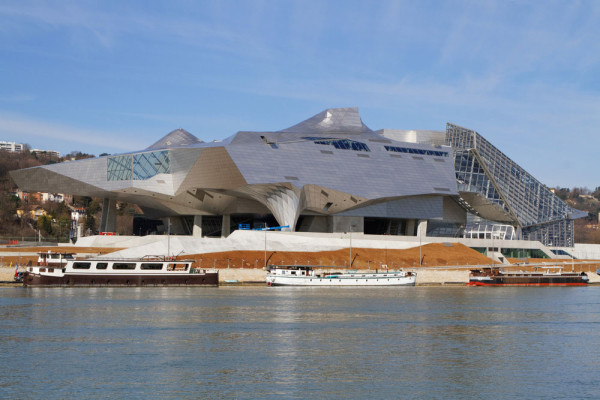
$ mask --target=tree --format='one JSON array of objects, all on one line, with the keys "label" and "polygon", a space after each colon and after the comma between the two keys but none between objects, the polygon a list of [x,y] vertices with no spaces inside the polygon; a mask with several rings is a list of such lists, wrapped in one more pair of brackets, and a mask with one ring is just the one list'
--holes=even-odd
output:
[{"label": "tree", "polygon": [[86,206],[86,214],[91,215],[95,214],[101,210],[101,206],[100,205],[97,201],[93,200]]},{"label": "tree", "polygon": [[66,215],[63,215],[58,218],[57,223],[59,230],[59,235],[62,236],[66,233],[69,233],[70,229],[71,221],[70,217]]},{"label": "tree", "polygon": [[41,231],[43,231],[48,235],[52,234],[53,231],[52,226],[52,220],[50,216],[48,215],[43,215],[38,217],[37,222],[37,228]]},{"label": "tree", "polygon": [[96,221],[93,215],[89,214],[86,214],[84,225],[84,229],[87,231],[88,229],[92,231],[93,233],[96,229]]},{"label": "tree", "polygon": [[79,160],[89,158],[94,158],[94,155],[83,153],[80,151],[73,151],[68,154],[68,158],[71,159]]},{"label": "tree", "polygon": [[564,188],[556,187],[555,190],[555,195],[561,199],[561,200],[565,201],[569,198],[570,190],[569,188]]},{"label": "tree", "polygon": [[15,210],[20,207],[21,203],[21,199],[18,196],[12,195],[10,196],[11,208]]}]

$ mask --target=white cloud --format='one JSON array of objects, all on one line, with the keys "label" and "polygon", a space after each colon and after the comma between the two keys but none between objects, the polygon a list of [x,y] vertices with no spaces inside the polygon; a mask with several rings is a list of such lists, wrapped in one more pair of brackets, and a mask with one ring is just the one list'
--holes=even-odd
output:
[{"label": "white cloud", "polygon": [[[201,5],[187,13],[172,14],[168,13],[152,13],[140,8],[130,9],[126,3],[119,7],[105,7],[102,3],[96,4],[74,1],[49,2],[41,1],[33,3],[0,4],[0,16],[5,16],[9,22],[18,19],[35,22],[35,28],[65,29],[77,41],[87,40],[81,34],[82,30],[89,32],[91,39],[105,48],[111,49],[136,37],[151,45],[174,38],[176,43],[184,43],[189,46],[208,49],[213,51],[240,54],[257,58],[274,57],[273,53],[257,39],[255,32],[251,32],[245,24],[228,24],[229,13],[221,20],[212,19],[207,22],[203,17],[209,10],[209,6]],[[27,32],[21,25],[11,24],[12,31]],[[262,23],[257,21],[259,27]]]}]

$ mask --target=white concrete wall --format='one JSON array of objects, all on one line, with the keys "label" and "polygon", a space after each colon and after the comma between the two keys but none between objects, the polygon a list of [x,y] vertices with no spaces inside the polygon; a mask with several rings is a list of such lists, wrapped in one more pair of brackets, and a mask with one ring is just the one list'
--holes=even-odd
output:
[{"label": "white concrete wall", "polygon": [[[166,255],[169,247],[169,255],[206,253],[242,250],[253,250],[258,251],[265,250],[265,238],[267,251],[328,251],[350,247],[350,235],[353,248],[398,249],[406,249],[432,243],[442,243],[446,242],[461,243],[469,247],[530,248],[536,248],[544,251],[548,254],[553,254],[549,249],[538,242],[482,239],[474,239],[402,236],[388,235],[365,235],[361,233],[319,233],[237,230],[226,238],[214,238],[172,235],[169,239],[165,235],[147,236],[96,236],[80,238],[77,242],[76,246],[95,247],[119,247],[128,249],[118,253],[124,257],[138,257],[146,255]],[[597,246],[598,258],[600,260],[600,246]]]}]

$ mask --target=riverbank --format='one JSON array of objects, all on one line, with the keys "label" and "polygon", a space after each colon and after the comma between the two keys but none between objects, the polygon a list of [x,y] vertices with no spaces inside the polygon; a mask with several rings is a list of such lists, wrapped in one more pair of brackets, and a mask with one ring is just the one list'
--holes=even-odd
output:
[{"label": "riverbank", "polygon": [[[454,269],[441,267],[439,268],[421,268],[414,269],[417,273],[416,286],[436,286],[459,285],[466,285],[469,280],[469,269],[465,268],[459,269]],[[264,285],[266,281],[266,271],[261,268],[223,268],[219,270],[219,285]],[[13,283],[15,268],[0,267],[0,282],[5,282],[2,286],[21,286],[17,283]],[[587,272],[591,284],[600,284],[600,276],[594,272]],[[373,270],[360,270],[357,272],[373,272]]]},{"label": "riverbank", "polygon": [[[493,261],[481,253],[459,243],[430,243],[419,247],[404,249],[383,249],[355,247],[333,250],[311,251],[301,251],[281,250],[268,252],[253,250],[235,250],[182,255],[176,258],[193,260],[196,268],[219,269],[219,280],[221,285],[261,285],[266,283],[266,272],[263,267],[267,258],[269,264],[280,265],[311,265],[324,270],[357,270],[361,272],[369,272],[400,269],[417,272],[416,286],[466,285],[469,280],[469,270],[478,266],[489,266]],[[28,263],[35,264],[39,252],[55,251],[74,253],[75,258],[82,258],[111,253],[117,256],[123,256],[119,248],[80,246],[67,246],[47,247],[0,247],[0,281],[9,282],[4,285],[12,285],[16,264],[20,266],[19,270],[24,271]],[[565,271],[586,272],[592,284],[600,284],[600,280],[595,272],[600,266],[600,262],[588,262],[583,260],[509,259],[512,264],[511,268],[527,271],[547,265],[563,265]],[[147,249],[149,254],[158,254],[157,249]]]}]

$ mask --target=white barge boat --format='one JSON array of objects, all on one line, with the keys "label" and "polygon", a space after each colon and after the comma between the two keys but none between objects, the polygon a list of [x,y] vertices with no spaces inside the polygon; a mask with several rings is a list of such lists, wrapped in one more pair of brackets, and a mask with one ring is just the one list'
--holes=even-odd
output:
[{"label": "white barge boat", "polygon": [[267,270],[266,282],[268,286],[414,286],[416,282],[416,273],[405,271],[395,271],[370,273],[352,272],[321,272],[315,270],[316,266],[300,265],[291,265],[287,266],[269,266]]},{"label": "white barge boat", "polygon": [[28,266],[23,279],[24,286],[154,286],[218,286],[218,271],[209,271],[192,267],[194,260],[176,260],[158,256],[147,256],[140,259],[124,259],[98,258],[76,259],[71,256],[52,258],[45,253],[41,253],[37,266]]}]

